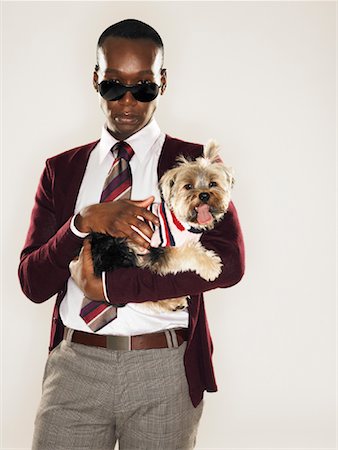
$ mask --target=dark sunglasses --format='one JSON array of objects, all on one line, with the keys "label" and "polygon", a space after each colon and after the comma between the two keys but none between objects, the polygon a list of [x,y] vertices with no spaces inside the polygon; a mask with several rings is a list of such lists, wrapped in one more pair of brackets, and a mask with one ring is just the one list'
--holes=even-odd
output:
[{"label": "dark sunglasses", "polygon": [[138,84],[132,85],[126,85],[119,82],[115,80],[104,80],[98,85],[99,93],[104,99],[108,101],[116,101],[120,99],[125,95],[127,91],[130,91],[133,96],[137,101],[144,102],[150,102],[156,98],[159,94],[160,86],[153,82],[143,82]]}]

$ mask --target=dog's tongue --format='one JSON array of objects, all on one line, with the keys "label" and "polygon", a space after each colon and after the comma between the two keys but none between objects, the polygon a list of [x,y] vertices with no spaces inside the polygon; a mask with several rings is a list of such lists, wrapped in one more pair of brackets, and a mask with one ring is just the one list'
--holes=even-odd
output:
[{"label": "dog's tongue", "polygon": [[197,222],[202,225],[207,223],[211,221],[213,219],[211,214],[209,210],[209,205],[205,204],[202,204],[196,208],[197,212]]}]

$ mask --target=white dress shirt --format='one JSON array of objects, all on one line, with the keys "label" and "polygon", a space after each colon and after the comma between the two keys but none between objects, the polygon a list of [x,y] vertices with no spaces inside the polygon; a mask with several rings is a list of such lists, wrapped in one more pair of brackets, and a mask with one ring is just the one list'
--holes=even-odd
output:
[{"label": "white dress shirt", "polygon": [[[148,125],[125,140],[133,149],[135,153],[130,162],[132,177],[132,183],[131,200],[143,200],[151,195],[155,195],[155,202],[160,202],[160,194],[158,188],[157,168],[165,136],[160,130],[156,121],[152,120]],[[182,328],[188,326],[188,313],[186,309],[172,312],[156,312],[146,308],[142,304],[134,303],[129,303],[124,307],[117,309],[117,318],[98,331],[97,334],[125,335],[135,335],[155,332],[172,328]],[[74,212],[74,216],[83,208],[90,205],[99,203],[105,179],[113,163],[115,155],[110,150],[118,141],[108,132],[105,125],[102,130],[101,139],[90,155],[82,183],[78,195]],[[60,306],[60,315],[65,326],[78,330],[89,332],[93,332],[80,316],[80,312],[84,295],[73,280],[69,278],[67,288],[67,292]],[[71,227],[72,231],[81,237],[85,237],[86,233],[81,233],[75,228],[73,220]]]}]

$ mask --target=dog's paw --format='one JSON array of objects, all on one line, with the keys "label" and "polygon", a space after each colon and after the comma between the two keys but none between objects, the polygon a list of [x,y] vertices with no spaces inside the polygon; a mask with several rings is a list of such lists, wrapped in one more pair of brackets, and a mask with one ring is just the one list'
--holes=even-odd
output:
[{"label": "dog's paw", "polygon": [[220,274],[222,269],[222,265],[221,258],[217,255],[211,250],[206,250],[204,254],[203,260],[196,271],[201,277],[208,281],[214,281]]},{"label": "dog's paw", "polygon": [[163,311],[175,311],[183,309],[187,307],[188,305],[186,297],[182,297],[180,298],[164,300],[157,302],[158,306],[160,306]]},{"label": "dog's paw", "polygon": [[170,312],[184,309],[188,306],[187,297],[185,296],[183,297],[175,298],[154,302],[150,302],[152,301],[142,303],[141,305],[150,309],[157,312],[166,312],[170,311]]}]

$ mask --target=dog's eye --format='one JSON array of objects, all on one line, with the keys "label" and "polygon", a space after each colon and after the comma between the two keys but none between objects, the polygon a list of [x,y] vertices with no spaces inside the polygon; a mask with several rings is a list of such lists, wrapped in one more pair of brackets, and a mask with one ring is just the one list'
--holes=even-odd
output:
[{"label": "dog's eye", "polygon": [[191,184],[187,184],[183,187],[187,190],[191,190],[193,187],[193,185]]},{"label": "dog's eye", "polygon": [[218,184],[214,181],[210,182],[209,185],[210,189],[212,187],[216,187],[217,185]]}]

